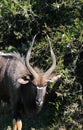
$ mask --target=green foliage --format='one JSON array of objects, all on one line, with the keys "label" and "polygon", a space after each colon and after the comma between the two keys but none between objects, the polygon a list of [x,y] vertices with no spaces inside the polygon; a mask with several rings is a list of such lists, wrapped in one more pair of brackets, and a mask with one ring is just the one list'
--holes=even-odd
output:
[{"label": "green foliage", "polygon": [[[50,38],[52,45],[52,47],[56,55],[57,65],[55,69],[56,74],[62,74],[62,76],[60,80],[53,84],[50,84],[50,86],[48,89],[46,98],[48,102],[47,105],[47,112],[45,111],[44,113],[45,117],[43,116],[47,121],[47,125],[50,122],[51,125],[46,128],[41,124],[42,128],[39,129],[54,129],[53,130],[61,128],[62,128],[63,125],[66,129],[73,130],[78,130],[82,129],[81,123],[77,120],[79,119],[80,121],[80,115],[82,107],[82,96],[83,74],[82,72],[83,68],[83,61],[80,55],[81,55],[80,52],[83,52],[83,12],[83,1],[81,0],[73,0],[75,1],[69,0],[50,0],[52,1],[46,0],[1,0],[0,3],[0,51],[8,52],[19,51],[19,52],[24,54],[26,53],[29,46],[34,35],[37,34],[36,43],[35,43],[32,51],[33,51],[31,59],[31,63],[35,66],[37,65],[38,66],[46,71],[51,65],[51,61],[48,43],[46,35],[48,34]],[[11,129],[9,125],[7,129]],[[53,114],[51,114],[52,112],[53,110]],[[50,110],[49,108],[50,105]]]}]

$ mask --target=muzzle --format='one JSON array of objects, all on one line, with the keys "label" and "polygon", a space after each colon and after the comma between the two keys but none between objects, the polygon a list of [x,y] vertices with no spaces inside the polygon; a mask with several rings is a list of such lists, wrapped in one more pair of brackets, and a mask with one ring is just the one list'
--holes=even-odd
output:
[{"label": "muzzle", "polygon": [[37,106],[42,106],[43,104],[46,91],[46,87],[41,87],[37,86],[37,90],[36,103]]}]

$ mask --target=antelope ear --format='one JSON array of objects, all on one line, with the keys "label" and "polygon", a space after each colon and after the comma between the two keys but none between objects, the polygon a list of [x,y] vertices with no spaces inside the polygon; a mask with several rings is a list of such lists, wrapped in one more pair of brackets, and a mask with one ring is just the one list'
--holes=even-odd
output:
[{"label": "antelope ear", "polygon": [[19,78],[16,80],[21,84],[27,84],[28,83],[30,78],[29,77],[29,76],[25,77]]},{"label": "antelope ear", "polygon": [[46,81],[49,82],[54,82],[58,80],[61,76],[61,74],[58,75],[52,74],[48,77],[50,78]]}]

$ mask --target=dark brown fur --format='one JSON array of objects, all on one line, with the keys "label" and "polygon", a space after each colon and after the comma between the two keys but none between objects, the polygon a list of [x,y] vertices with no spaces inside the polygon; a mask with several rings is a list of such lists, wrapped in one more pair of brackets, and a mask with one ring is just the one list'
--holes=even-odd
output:
[{"label": "dark brown fur", "polygon": [[[21,130],[22,125],[21,118],[23,112],[30,113],[38,113],[41,109],[43,105],[44,100],[46,92],[47,82],[53,82],[59,78],[60,78],[61,75],[57,75],[57,76],[54,74],[50,74],[53,72],[50,72],[49,77],[47,74],[48,78],[45,78],[45,76],[43,70],[38,68],[37,67],[33,68],[35,72],[36,76],[32,74],[30,70],[27,69],[30,68],[31,68],[29,64],[26,66],[25,62],[24,57],[21,57],[19,53],[5,54],[0,53],[0,100],[5,100],[5,99],[10,101],[13,111],[14,124],[14,129],[12,130]],[[54,66],[50,68],[54,69]],[[20,126],[17,125],[20,123]],[[27,63],[27,60],[26,61]]]}]

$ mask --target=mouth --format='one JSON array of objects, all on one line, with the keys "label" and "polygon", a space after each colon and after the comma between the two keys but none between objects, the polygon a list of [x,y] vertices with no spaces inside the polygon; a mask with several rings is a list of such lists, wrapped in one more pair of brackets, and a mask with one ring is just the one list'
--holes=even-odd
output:
[{"label": "mouth", "polygon": [[43,105],[43,101],[40,101],[36,100],[36,104],[39,108],[40,107]]},{"label": "mouth", "polygon": [[43,101],[40,102],[36,101],[36,105],[40,107],[43,105]]}]

